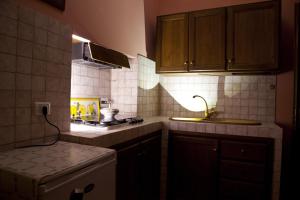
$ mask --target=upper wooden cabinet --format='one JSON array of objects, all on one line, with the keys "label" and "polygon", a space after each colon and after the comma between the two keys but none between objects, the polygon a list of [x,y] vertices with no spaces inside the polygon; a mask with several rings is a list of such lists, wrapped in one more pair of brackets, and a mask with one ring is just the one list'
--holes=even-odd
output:
[{"label": "upper wooden cabinet", "polygon": [[278,11],[278,2],[272,1],[268,2],[258,3],[234,6],[225,8],[212,9],[158,17],[157,22],[157,42],[156,46],[157,70],[158,73],[171,72],[216,72],[271,71],[278,68]]},{"label": "upper wooden cabinet", "polygon": [[179,72],[184,72],[188,70],[188,14],[177,14],[174,15],[159,17],[159,20],[157,22],[157,44],[156,48],[157,60],[156,59],[157,67],[157,72],[170,72],[174,71]]},{"label": "upper wooden cabinet", "polygon": [[228,70],[254,70],[256,71],[276,69],[278,65],[278,9],[277,2],[263,2],[265,3],[260,3],[245,5],[229,7],[228,10],[227,39],[227,48]]},{"label": "upper wooden cabinet", "polygon": [[225,71],[225,50],[226,34],[225,30],[226,26],[226,9],[222,8],[220,9],[216,9],[201,11],[193,12],[189,14],[189,71]]}]

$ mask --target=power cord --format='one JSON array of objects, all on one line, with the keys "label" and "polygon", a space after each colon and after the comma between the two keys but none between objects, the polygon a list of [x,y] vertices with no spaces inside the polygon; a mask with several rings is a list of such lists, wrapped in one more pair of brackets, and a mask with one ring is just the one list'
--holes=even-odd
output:
[{"label": "power cord", "polygon": [[51,143],[41,144],[32,145],[17,147],[18,148],[22,148],[35,147],[50,146],[55,144],[59,141],[61,133],[59,127],[50,122],[47,117],[48,113],[48,110],[46,106],[43,106],[42,109],[42,113],[47,123],[56,128],[58,132],[56,139],[52,142]]}]

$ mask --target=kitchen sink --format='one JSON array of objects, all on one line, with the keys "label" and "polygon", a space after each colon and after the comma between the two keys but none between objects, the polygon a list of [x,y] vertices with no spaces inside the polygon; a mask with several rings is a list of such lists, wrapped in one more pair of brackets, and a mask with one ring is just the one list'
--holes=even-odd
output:
[{"label": "kitchen sink", "polygon": [[168,119],[175,121],[193,122],[200,123],[211,123],[224,124],[241,125],[261,125],[261,122],[253,120],[241,119],[227,119],[215,118],[211,119],[201,118],[191,118],[175,117],[171,117]]}]

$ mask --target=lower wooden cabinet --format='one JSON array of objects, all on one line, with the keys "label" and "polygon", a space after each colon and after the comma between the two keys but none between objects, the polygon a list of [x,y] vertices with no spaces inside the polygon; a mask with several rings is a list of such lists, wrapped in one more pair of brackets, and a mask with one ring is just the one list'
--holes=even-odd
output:
[{"label": "lower wooden cabinet", "polygon": [[213,134],[206,134],[177,131],[170,132],[169,145],[168,180],[168,200],[228,200],[271,200],[273,148],[274,140],[267,138],[259,138],[240,136],[228,136]]},{"label": "lower wooden cabinet", "polygon": [[159,200],[160,198],[160,177],[161,167],[160,163],[161,157],[161,136],[159,135],[145,140],[141,142],[142,155],[141,160],[141,198],[139,199],[146,200]]},{"label": "lower wooden cabinet", "polygon": [[264,184],[253,183],[249,182],[240,181],[228,179],[221,179],[219,183],[219,198],[217,199],[224,200],[222,199],[242,200],[265,200],[270,199],[270,195],[268,197],[264,187]]},{"label": "lower wooden cabinet", "polygon": [[209,200],[216,199],[217,179],[216,180],[217,172],[217,140],[215,139],[200,138],[181,136],[174,136],[170,138],[169,170],[169,184],[170,188],[169,199],[176,200],[189,200],[194,199]]},{"label": "lower wooden cabinet", "polygon": [[159,200],[160,196],[160,169],[161,147],[161,131],[159,131],[144,137],[135,139],[131,141],[113,146],[112,148],[117,150],[117,169],[116,173],[117,177],[116,184],[116,200]]},{"label": "lower wooden cabinet", "polygon": [[132,145],[119,150],[117,156],[117,170],[116,175],[117,173],[116,189],[117,193],[116,194],[117,199],[120,200],[124,199],[125,200],[129,199],[134,200],[138,200],[139,198],[139,193],[138,193],[140,185],[140,168],[141,156],[140,149],[138,144],[134,144]]}]

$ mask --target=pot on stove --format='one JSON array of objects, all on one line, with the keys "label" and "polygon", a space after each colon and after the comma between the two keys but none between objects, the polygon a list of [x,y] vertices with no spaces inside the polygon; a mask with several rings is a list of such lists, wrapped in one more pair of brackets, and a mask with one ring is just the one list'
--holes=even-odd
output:
[{"label": "pot on stove", "polygon": [[100,110],[101,114],[105,117],[100,121],[105,123],[110,122],[117,121],[117,119],[115,119],[115,115],[119,113],[119,110],[117,109],[113,109],[109,107],[110,108],[104,108]]}]

